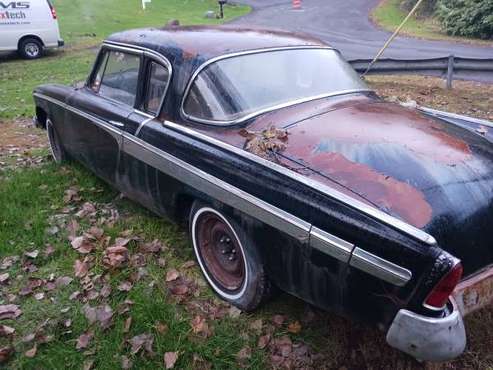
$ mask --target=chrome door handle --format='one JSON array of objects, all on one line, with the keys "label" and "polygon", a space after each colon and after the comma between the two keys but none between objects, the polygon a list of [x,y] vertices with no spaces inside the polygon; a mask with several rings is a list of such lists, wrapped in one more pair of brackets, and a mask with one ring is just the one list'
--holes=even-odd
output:
[{"label": "chrome door handle", "polygon": [[111,120],[110,119],[109,123],[114,126],[120,127],[124,127],[124,124],[120,122]]}]

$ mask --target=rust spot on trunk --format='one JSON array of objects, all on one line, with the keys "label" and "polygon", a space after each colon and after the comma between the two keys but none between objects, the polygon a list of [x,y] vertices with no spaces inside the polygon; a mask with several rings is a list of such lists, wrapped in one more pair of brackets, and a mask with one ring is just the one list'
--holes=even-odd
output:
[{"label": "rust spot on trunk", "polygon": [[323,173],[343,186],[347,186],[363,197],[370,200],[384,210],[391,211],[413,225],[420,228],[424,227],[431,220],[432,214],[432,208],[425,198],[423,193],[410,185],[380,173],[365,165],[353,162],[349,160],[339,153],[320,152],[313,155],[311,162],[317,168],[324,168]]}]

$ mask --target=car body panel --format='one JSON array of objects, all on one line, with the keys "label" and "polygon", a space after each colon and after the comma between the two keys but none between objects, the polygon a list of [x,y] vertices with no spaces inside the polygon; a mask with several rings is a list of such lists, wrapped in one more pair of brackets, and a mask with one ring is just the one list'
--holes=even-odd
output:
[{"label": "car body panel", "polygon": [[[39,125],[48,117],[52,121],[68,153],[125,194],[158,214],[180,220],[187,219],[187,211],[194,200],[206,202],[234,217],[255,241],[270,277],[281,289],[319,307],[389,328],[402,309],[429,316],[437,314],[422,305],[431,290],[458,261],[448,250],[465,261],[468,273],[485,264],[491,253],[485,232],[478,234],[486,225],[473,218],[481,216],[488,222],[491,213],[491,143],[485,137],[466,129],[381,100],[372,91],[353,92],[307,101],[260,114],[240,124],[224,127],[200,124],[182,116],[179,108],[190,80],[201,64],[220,55],[258,49],[326,46],[316,40],[276,31],[242,30],[212,27],[173,27],[165,30],[156,29],[128,31],[111,36],[101,49],[138,50],[145,64],[158,53],[174,68],[161,111],[156,117],[140,111],[144,80],[140,77],[136,106],[126,107],[98,96],[91,88],[91,77],[85,87],[77,89],[52,85],[39,86],[34,93]],[[252,153],[246,149],[248,137],[272,129],[288,132],[282,149],[267,153]],[[470,196],[468,204],[456,203],[453,194]],[[448,235],[456,235],[456,242]]]}]

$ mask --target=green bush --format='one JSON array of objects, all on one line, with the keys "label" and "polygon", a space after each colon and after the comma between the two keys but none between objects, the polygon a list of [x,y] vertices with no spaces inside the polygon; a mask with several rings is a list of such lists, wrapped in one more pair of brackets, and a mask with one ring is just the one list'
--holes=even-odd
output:
[{"label": "green bush", "polygon": [[[420,6],[417,10],[416,15],[419,17],[424,17],[431,16],[435,12],[437,0],[425,0]],[[404,10],[409,12],[415,5],[416,4],[418,0],[403,0],[401,4],[401,8]]]},{"label": "green bush", "polygon": [[485,39],[493,39],[493,0],[438,0],[437,7],[437,15],[444,29],[448,34]]}]

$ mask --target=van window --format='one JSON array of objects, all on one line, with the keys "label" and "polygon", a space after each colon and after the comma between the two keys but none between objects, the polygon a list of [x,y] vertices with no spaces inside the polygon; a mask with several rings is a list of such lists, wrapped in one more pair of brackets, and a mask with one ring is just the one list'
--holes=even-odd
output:
[{"label": "van window", "polygon": [[146,87],[146,91],[143,104],[143,110],[151,114],[157,115],[168,84],[169,82],[169,69],[153,61],[151,61],[149,65],[147,82]]},{"label": "van window", "polygon": [[94,79],[92,86],[93,90],[103,96],[123,103],[128,105],[133,106],[135,102],[137,91],[139,70],[140,66],[140,57],[132,54],[115,51],[109,51],[103,59]]}]

